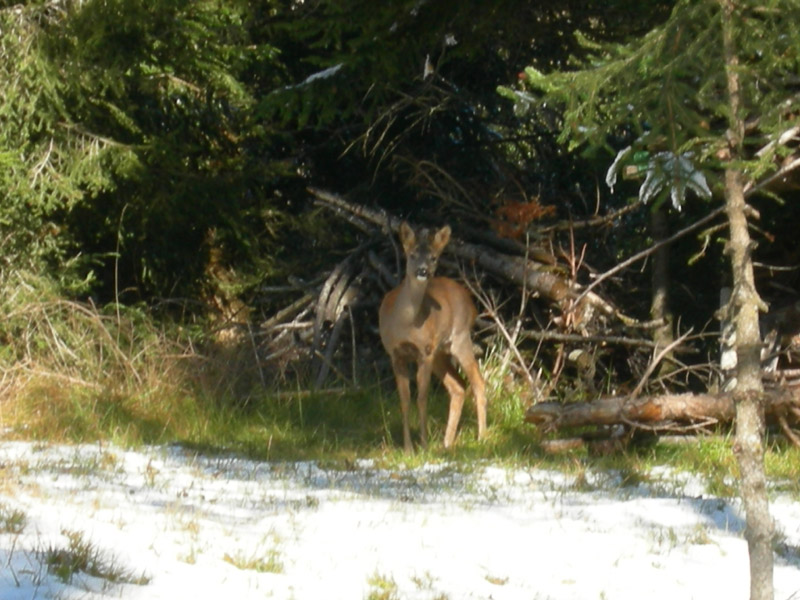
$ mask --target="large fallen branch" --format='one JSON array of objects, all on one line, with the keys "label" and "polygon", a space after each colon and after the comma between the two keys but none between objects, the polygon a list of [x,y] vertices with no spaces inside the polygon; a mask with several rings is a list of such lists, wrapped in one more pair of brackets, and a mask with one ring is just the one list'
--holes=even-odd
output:
[{"label": "large fallen branch", "polygon": [[546,402],[533,405],[526,412],[525,421],[550,430],[573,427],[604,426],[622,424],[632,424],[643,428],[664,427],[694,426],[698,423],[730,422],[733,418],[735,413],[732,399],[727,396],[685,393],[630,399],[626,397],[612,397],[602,398],[592,402],[568,403]]},{"label": "large fallen branch", "polygon": [[[722,423],[731,423],[736,415],[733,397],[728,394],[696,394],[686,393],[633,398],[625,397],[606,397],[592,402],[567,404],[548,402],[533,405],[526,410],[525,421],[548,431],[578,427],[623,425],[651,431],[677,431],[686,432]],[[793,443],[800,442],[792,427],[800,424],[800,387],[785,386],[765,392],[766,416],[770,422],[777,423]]]},{"label": "large fallen branch", "polygon": [[[290,304],[265,321],[260,329],[258,344],[263,369],[270,369],[270,377],[281,378],[311,376],[315,387],[322,388],[333,374],[337,385],[354,383],[362,360],[381,351],[376,339],[374,317],[382,295],[397,284],[396,274],[402,271],[399,248],[393,254],[389,244],[397,244],[395,233],[403,220],[384,211],[355,203],[330,192],[309,188],[315,202],[366,234],[362,245],[353,249],[326,273],[313,281],[296,280],[287,288],[263,290],[271,293],[270,302],[274,304],[276,295],[285,293]],[[562,345],[624,345],[635,349],[641,357],[655,344],[643,330],[649,325],[624,316],[596,293],[584,294],[586,288],[575,283],[568,268],[558,268],[549,252],[544,258],[532,249],[512,243],[501,244],[489,234],[481,236],[464,228],[461,232],[469,236],[469,242],[452,238],[446,251],[460,262],[465,270],[486,275],[488,287],[475,286],[475,290],[490,289],[496,282],[519,289],[523,307],[531,295],[539,296],[559,309],[562,328],[530,331],[523,329],[524,318],[516,317],[517,329],[508,339],[510,344],[519,343],[527,338],[554,341]],[[564,348],[557,350],[555,374],[565,366]],[[487,296],[483,305],[490,314],[495,310],[494,297]],[[529,363],[519,357],[519,365],[532,383]],[[619,329],[619,323],[637,328],[639,336],[631,329]],[[610,318],[592,319],[598,315]]]},{"label": "large fallen branch", "polygon": [[[567,277],[559,273],[550,265],[542,264],[523,256],[515,256],[495,251],[488,248],[453,239],[446,249],[452,255],[475,264],[500,279],[509,281],[558,305],[563,312],[576,309],[584,318],[588,316],[586,312],[595,308],[606,315],[615,316],[628,325],[640,325],[636,320],[624,315],[594,292],[587,293]],[[397,231],[402,220],[384,212],[350,202],[335,194],[315,188],[307,188],[319,204],[332,210],[345,217],[359,227],[364,228],[364,222],[372,223],[387,233]],[[574,306],[580,296],[581,301],[578,307]]]}]

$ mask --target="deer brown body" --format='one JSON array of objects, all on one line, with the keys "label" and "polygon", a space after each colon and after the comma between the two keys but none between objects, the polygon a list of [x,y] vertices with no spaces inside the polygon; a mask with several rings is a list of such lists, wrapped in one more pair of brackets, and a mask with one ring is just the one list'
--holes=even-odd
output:
[{"label": "deer brown body", "polygon": [[405,451],[412,451],[409,421],[410,397],[410,363],[416,363],[417,399],[421,444],[427,446],[427,398],[431,375],[436,374],[445,387],[450,397],[449,415],[443,444],[447,449],[453,444],[461,414],[466,393],[466,385],[452,359],[461,367],[469,382],[476,402],[478,423],[478,437],[483,439],[486,429],[486,406],[485,385],[473,352],[471,332],[477,313],[469,293],[462,285],[449,278],[433,276],[439,256],[450,239],[451,230],[447,225],[434,233],[422,232],[418,237],[408,224],[403,223],[400,228],[400,237],[406,258],[406,274],[401,284],[386,294],[380,306],[379,317],[380,334],[384,347],[391,358],[401,404]]}]

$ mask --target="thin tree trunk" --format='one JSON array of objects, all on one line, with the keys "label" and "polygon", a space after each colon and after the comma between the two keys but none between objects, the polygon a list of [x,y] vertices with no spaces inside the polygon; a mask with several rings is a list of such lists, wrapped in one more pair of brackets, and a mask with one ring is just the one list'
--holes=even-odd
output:
[{"label": "thin tree trunk", "polygon": [[758,324],[758,298],[754,287],[749,235],[745,213],[741,175],[738,171],[731,169],[726,172],[726,197],[730,229],[730,250],[734,281],[734,292],[732,298],[736,336],[737,366],[737,383],[734,394],[736,406],[736,429],[734,450],[739,466],[742,498],[746,514],[746,534],[750,556],[751,600],[773,600],[773,584],[772,521],[769,514],[763,446],[764,422],[764,394],[761,380],[760,357],[761,343]]},{"label": "thin tree trunk", "polygon": [[[656,344],[653,355],[657,356],[660,350],[674,342],[672,314],[669,305],[669,289],[670,285],[669,262],[669,247],[665,245],[657,250],[653,256],[651,283],[651,301],[650,316],[652,321],[662,320],[664,324],[653,331],[653,340]],[[669,234],[666,213],[663,206],[652,211],[650,218],[650,226],[655,244],[667,238]],[[659,375],[666,375],[674,366],[671,360],[672,354],[671,352],[664,357],[659,368]]]},{"label": "thin tree trunk", "polygon": [[764,465],[763,435],[764,431],[764,392],[761,378],[758,312],[762,303],[755,289],[751,251],[752,243],[748,229],[743,177],[741,171],[733,165],[740,156],[744,130],[741,105],[737,50],[735,46],[733,17],[735,9],[733,0],[721,0],[723,38],[730,112],[728,133],[731,165],[725,170],[725,202],[730,231],[730,239],[727,251],[730,257],[733,277],[733,289],[730,306],[736,333],[737,382],[734,394],[736,409],[736,430],[734,448],[740,471],[741,494],[746,514],[746,535],[750,559],[750,600],[772,600],[774,596],[773,583],[773,556],[772,547],[773,527],[769,512]]}]

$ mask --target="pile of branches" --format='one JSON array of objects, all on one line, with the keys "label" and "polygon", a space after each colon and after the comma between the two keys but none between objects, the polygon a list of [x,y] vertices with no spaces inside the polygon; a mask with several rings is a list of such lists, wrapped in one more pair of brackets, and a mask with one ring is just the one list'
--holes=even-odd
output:
[{"label": "pile of branches", "polygon": [[[467,231],[470,241],[458,238],[458,227],[440,263],[440,270],[463,281],[472,290],[481,311],[479,338],[499,340],[509,351],[508,364],[532,387],[539,385],[531,357],[525,357],[519,349],[526,341],[538,349],[550,341],[561,350],[546,367],[550,389],[531,389],[531,400],[546,398],[555,386],[554,378],[573,363],[586,374],[594,368],[588,352],[568,352],[569,345],[586,349],[592,346],[617,347],[640,354],[641,365],[631,366],[639,375],[645,371],[655,345],[648,332],[662,322],[641,322],[622,313],[613,303],[576,282],[579,258],[567,255],[556,258],[552,249],[534,248],[487,232]],[[377,309],[383,294],[398,284],[404,268],[404,259],[395,235],[402,219],[385,212],[356,204],[337,195],[318,189],[309,189],[318,205],[332,211],[362,233],[363,242],[353,249],[320,280],[310,283],[296,282],[295,287],[302,295],[261,323],[260,334],[264,362],[276,367],[280,375],[304,362],[315,387],[355,384],[364,365],[387,364],[377,334]],[[614,215],[583,224],[601,226],[620,216]],[[508,297],[520,299],[515,308],[508,307]]]},{"label": "pile of branches", "polygon": [[[664,323],[640,321],[625,314],[596,291],[596,284],[641,258],[641,254],[594,278],[592,285],[582,286],[576,281],[580,260],[576,256],[527,246],[483,232],[467,231],[469,241],[453,236],[439,269],[462,280],[472,291],[480,308],[479,337],[505,350],[501,363],[525,384],[529,406],[525,420],[547,431],[589,427],[608,432],[617,424],[628,430],[684,433],[712,429],[733,419],[733,400],[725,394],[693,393],[689,389],[708,389],[726,376],[710,361],[680,362],[679,355],[699,352],[695,343],[703,334],[684,333],[664,348],[653,341],[652,330]],[[385,212],[356,204],[335,194],[317,189],[308,189],[317,203],[362,232],[362,242],[316,282],[295,284],[301,296],[263,322],[259,331],[261,361],[281,378],[302,368],[301,378],[318,390],[357,386],[369,367],[383,377],[391,373],[377,334],[377,309],[383,295],[400,282],[405,262],[395,235],[402,219]],[[793,429],[800,421],[800,373],[795,386],[779,373],[769,412],[793,441],[800,442]],[[607,376],[602,361],[615,354],[636,386],[608,397],[600,397],[594,382]],[[569,226],[604,226],[621,215],[616,214]],[[509,308],[508,297],[520,299],[515,309]],[[672,368],[661,371],[658,367],[669,360]],[[718,215],[712,213],[695,227]]]}]

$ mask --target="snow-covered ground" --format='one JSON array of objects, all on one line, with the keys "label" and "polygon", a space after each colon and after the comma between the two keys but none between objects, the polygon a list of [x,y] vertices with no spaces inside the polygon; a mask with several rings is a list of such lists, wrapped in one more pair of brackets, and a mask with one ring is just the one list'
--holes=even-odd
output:
[{"label": "snow-covered ground", "polygon": [[[511,469],[485,464],[466,474],[444,464],[391,471],[362,460],[343,470],[314,463],[262,463],[231,457],[203,457],[174,446],[132,452],[105,446],[47,446],[3,441],[0,445],[0,600],[125,598],[130,599],[388,599],[458,600],[464,598],[503,599],[744,599],[748,597],[748,566],[741,511],[735,501],[710,496],[697,479],[659,468],[635,486],[622,486],[614,475],[590,471],[579,477],[535,469]],[[800,561],[790,548],[800,548],[800,503],[779,496],[771,507],[787,548],[776,560],[776,599],[800,598]],[[78,571],[71,577],[45,564],[48,553],[64,560],[71,539],[87,544],[98,563],[116,566],[130,583],[116,583]]]}]

